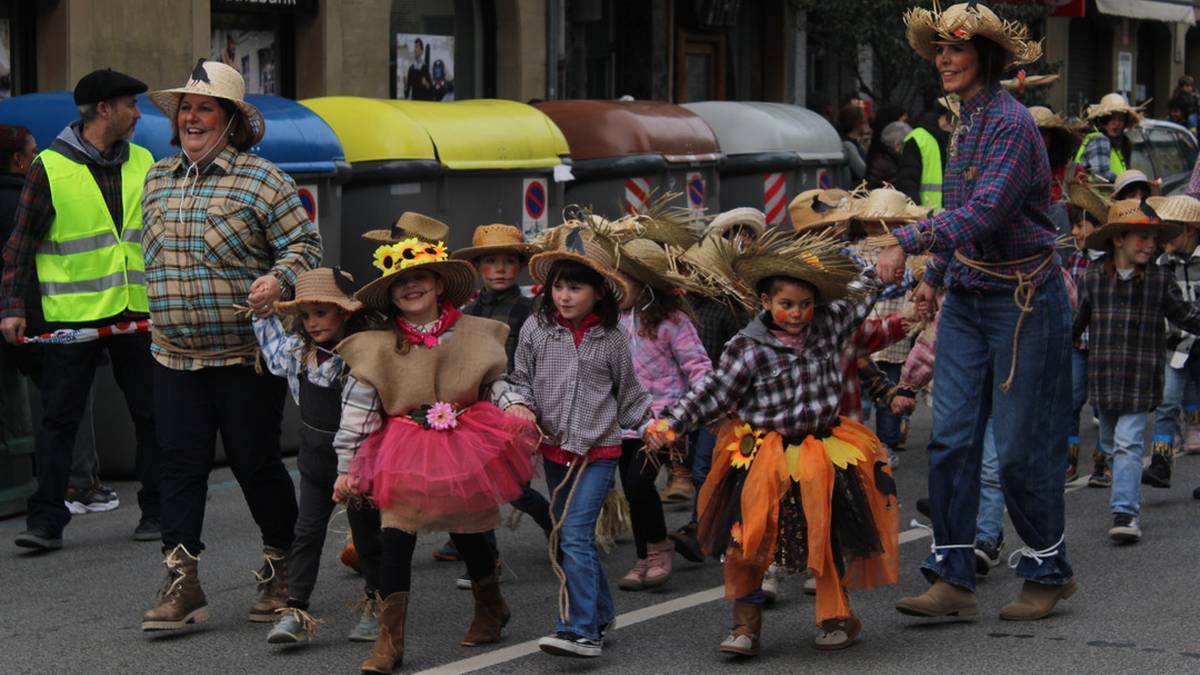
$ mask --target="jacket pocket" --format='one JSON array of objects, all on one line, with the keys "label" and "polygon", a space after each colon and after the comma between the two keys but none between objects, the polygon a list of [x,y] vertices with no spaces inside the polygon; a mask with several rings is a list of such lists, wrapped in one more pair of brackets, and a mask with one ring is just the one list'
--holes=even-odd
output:
[{"label": "jacket pocket", "polygon": [[210,206],[207,210],[205,227],[203,235],[206,262],[216,265],[228,265],[241,266],[248,260],[264,257],[265,251],[265,243],[257,232],[258,214],[250,205],[234,205]]}]

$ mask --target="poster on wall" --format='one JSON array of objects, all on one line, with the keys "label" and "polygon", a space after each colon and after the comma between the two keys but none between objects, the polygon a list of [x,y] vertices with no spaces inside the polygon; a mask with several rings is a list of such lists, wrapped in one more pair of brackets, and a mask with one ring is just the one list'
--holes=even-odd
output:
[{"label": "poster on wall", "polygon": [[242,75],[246,83],[246,94],[279,94],[276,35],[274,31],[255,30],[218,29],[212,31],[211,46],[211,58],[222,62],[238,70]]},{"label": "poster on wall", "polygon": [[454,101],[454,36],[396,33],[397,97],[403,99],[429,101]]},{"label": "poster on wall", "polygon": [[13,86],[11,67],[11,50],[10,27],[9,19],[0,17],[0,99],[10,98]]}]

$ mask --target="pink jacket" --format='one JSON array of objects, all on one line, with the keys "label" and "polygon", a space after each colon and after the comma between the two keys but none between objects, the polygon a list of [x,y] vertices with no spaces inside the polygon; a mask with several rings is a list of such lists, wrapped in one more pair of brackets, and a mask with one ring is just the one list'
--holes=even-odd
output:
[{"label": "pink jacket", "polygon": [[700,340],[696,329],[689,317],[681,312],[677,312],[659,325],[655,339],[651,340],[639,334],[640,323],[634,313],[627,311],[621,314],[620,324],[630,341],[635,373],[639,381],[652,397],[652,408],[656,418],[666,406],[674,404],[705,375],[714,369]]}]

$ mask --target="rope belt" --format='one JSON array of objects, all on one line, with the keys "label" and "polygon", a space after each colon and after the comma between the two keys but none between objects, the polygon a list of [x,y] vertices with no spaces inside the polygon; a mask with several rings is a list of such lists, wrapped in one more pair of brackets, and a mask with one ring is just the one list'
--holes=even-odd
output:
[{"label": "rope belt", "polygon": [[[1014,379],[1017,367],[1020,335],[1024,319],[1033,310],[1033,298],[1036,291],[1033,279],[1055,259],[1056,253],[1052,248],[1047,255],[1039,254],[1014,261],[990,262],[972,260],[956,250],[955,257],[961,264],[982,274],[997,279],[1017,282],[1013,294],[1014,303],[1020,312],[1013,334],[1013,348],[1009,373],[1007,379],[1000,386],[1000,391],[1007,394]],[[1004,266],[1014,266],[1042,260],[1031,273],[1018,272],[1013,274],[999,272],[997,268]]]}]

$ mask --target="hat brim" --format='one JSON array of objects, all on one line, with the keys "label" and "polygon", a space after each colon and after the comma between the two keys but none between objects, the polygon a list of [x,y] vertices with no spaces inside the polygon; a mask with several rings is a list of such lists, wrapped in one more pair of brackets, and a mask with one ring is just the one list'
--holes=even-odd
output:
[{"label": "hat brim", "polygon": [[460,249],[451,253],[450,258],[455,259],[472,261],[483,256],[503,254],[507,253],[515,255],[526,261],[539,252],[539,248],[533,244],[522,243],[518,244],[504,244],[468,247]]},{"label": "hat brim", "polygon": [[771,277],[788,277],[798,279],[812,285],[819,292],[818,303],[823,304],[846,298],[850,295],[848,284],[856,275],[837,274],[799,260],[784,259],[753,256],[737,259],[733,263],[734,271],[752,291],[757,292],[757,286],[764,279]]},{"label": "hat brim", "polygon": [[251,145],[255,145],[260,142],[265,132],[265,120],[257,107],[245,101],[216,95],[210,91],[200,91],[187,87],[150,92],[149,99],[164,113],[173,129],[176,122],[176,116],[182,97],[186,94],[193,94],[222,99],[234,104],[239,110],[251,132]]},{"label": "hat brim", "polygon": [[344,297],[315,295],[296,298],[288,301],[276,301],[273,306],[277,312],[283,314],[292,314],[300,312],[300,305],[307,303],[321,303],[334,304],[351,313],[357,312],[363,308],[363,303],[355,299]]},{"label": "hat brim", "polygon": [[824,227],[847,223],[857,217],[854,213],[847,210],[843,212],[830,212],[815,220],[809,220],[800,225],[793,224],[793,230],[797,233],[801,233]]},{"label": "hat brim", "polygon": [[1131,128],[1140,124],[1143,118],[1143,113],[1140,107],[1130,106],[1126,105],[1120,106],[1114,106],[1097,104],[1093,106],[1089,106],[1085,113],[1085,119],[1090,122],[1119,113],[1123,113],[1127,115],[1125,127],[1127,129]]},{"label": "hat brim", "polygon": [[1007,55],[1005,68],[1036,62],[1042,55],[1042,48],[1040,43],[1018,35],[1012,31],[1013,23],[1006,24],[1003,20],[978,22],[975,33],[965,39],[954,39],[939,32],[941,14],[924,8],[911,8],[905,12],[903,19],[906,26],[906,38],[911,48],[925,60],[935,61],[937,44],[962,44],[974,37],[980,37],[992,41],[1003,49]]},{"label": "hat brim", "polygon": [[385,312],[392,304],[389,295],[390,286],[404,273],[417,270],[429,271],[439,276],[444,283],[444,290],[440,298],[459,308],[468,301],[476,290],[477,280],[476,270],[472,264],[463,260],[445,260],[437,262],[423,263],[379,277],[364,286],[355,293],[355,299],[361,302],[365,308]]},{"label": "hat brim", "polygon": [[1085,247],[1094,250],[1104,250],[1108,247],[1112,237],[1116,235],[1132,231],[1155,231],[1159,236],[1161,241],[1169,240],[1175,238],[1183,230],[1180,226],[1170,223],[1164,222],[1160,223],[1117,223],[1107,224],[1098,229],[1085,239]]},{"label": "hat brim", "polygon": [[535,255],[529,260],[529,274],[538,284],[545,285],[552,265],[561,260],[569,260],[585,266],[599,274],[604,278],[611,291],[614,295],[614,299],[619,303],[630,291],[625,282],[616,274],[615,270],[610,269],[591,258],[571,251],[563,250],[556,250],[542,252]]}]

